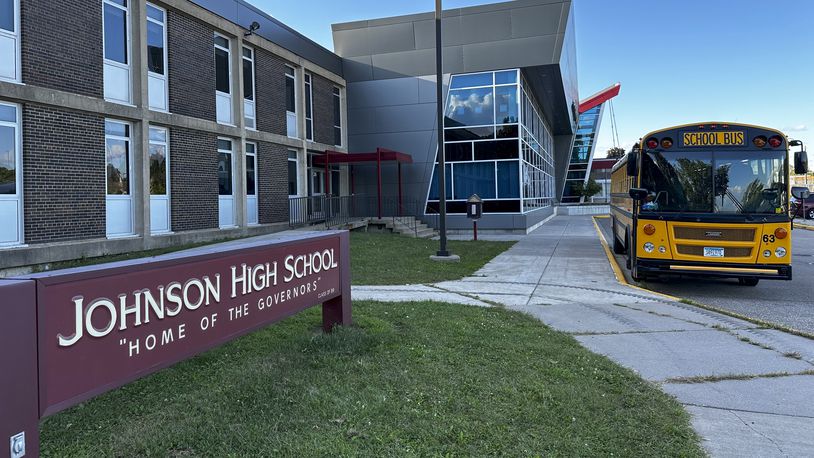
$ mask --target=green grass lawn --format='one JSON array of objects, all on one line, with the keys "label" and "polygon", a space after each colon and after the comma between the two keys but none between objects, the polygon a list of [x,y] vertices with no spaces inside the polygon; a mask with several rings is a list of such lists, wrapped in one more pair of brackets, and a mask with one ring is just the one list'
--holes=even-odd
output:
[{"label": "green grass lawn", "polygon": [[448,241],[448,250],[461,257],[461,261],[457,263],[436,262],[429,259],[430,255],[434,255],[439,249],[439,241],[401,236],[384,233],[351,232],[351,253],[352,283],[359,285],[390,285],[427,283],[458,279],[472,274],[494,257],[511,247],[516,242],[468,241]]},{"label": "green grass lawn", "polygon": [[571,337],[548,329],[529,316],[496,308],[487,309],[436,303],[389,304],[364,302],[354,304],[355,326],[337,329],[332,335],[321,334],[319,309],[313,309],[49,418],[41,424],[42,455],[58,457],[77,456],[475,456],[494,455],[523,456],[702,456],[698,441],[680,404],[634,374],[583,348]]}]

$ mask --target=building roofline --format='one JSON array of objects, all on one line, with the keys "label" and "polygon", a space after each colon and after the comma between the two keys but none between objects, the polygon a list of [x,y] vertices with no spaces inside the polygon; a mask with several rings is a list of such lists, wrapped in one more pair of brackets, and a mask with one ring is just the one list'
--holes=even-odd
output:
[{"label": "building roofline", "polygon": [[621,86],[621,83],[618,82],[580,101],[578,110],[580,114],[585,112],[613,98],[619,94]]},{"label": "building roofline", "polygon": [[[570,0],[511,0],[500,2],[456,8],[444,9],[442,13],[443,18],[474,14],[486,12],[491,12],[533,6],[567,2]],[[340,23],[335,23],[331,26],[333,31],[348,30],[369,27],[391,25],[396,23],[411,22],[423,20],[431,20],[435,18],[434,11],[416,13],[394,16],[373,19],[352,21]]]}]

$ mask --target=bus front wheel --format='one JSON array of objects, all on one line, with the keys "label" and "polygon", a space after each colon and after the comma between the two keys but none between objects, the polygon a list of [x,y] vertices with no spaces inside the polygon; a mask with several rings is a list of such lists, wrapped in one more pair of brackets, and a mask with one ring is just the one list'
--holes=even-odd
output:
[{"label": "bus front wheel", "polygon": [[739,284],[745,286],[755,286],[759,283],[759,279],[757,278],[751,278],[747,277],[745,278],[739,278]]}]

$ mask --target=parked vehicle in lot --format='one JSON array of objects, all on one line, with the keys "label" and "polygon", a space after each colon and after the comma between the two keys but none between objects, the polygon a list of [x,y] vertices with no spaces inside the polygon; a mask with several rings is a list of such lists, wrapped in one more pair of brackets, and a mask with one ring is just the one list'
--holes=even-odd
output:
[{"label": "parked vehicle in lot", "polygon": [[795,195],[799,195],[800,192],[808,190],[808,188],[804,186],[792,186],[791,190],[792,196],[791,194],[790,199],[793,204],[797,204],[799,200],[795,196]]},{"label": "parked vehicle in lot", "polygon": [[[804,199],[796,199],[795,206],[793,210],[793,214],[797,217],[802,217],[806,219],[814,219],[814,194],[810,194],[808,198]],[[800,188],[805,190],[808,188]]]}]

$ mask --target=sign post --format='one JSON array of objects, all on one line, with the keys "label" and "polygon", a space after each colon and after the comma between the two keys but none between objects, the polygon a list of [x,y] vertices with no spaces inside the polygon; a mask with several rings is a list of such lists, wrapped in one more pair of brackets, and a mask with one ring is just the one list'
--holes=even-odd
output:
[{"label": "sign post", "polygon": [[0,437],[9,446],[0,448],[0,458],[38,455],[38,423],[41,419],[304,310],[322,303],[323,330],[330,332],[334,326],[351,324],[349,235],[345,230],[223,247],[215,246],[186,253],[31,275],[20,279],[0,281],[0,366],[4,368],[0,384]]},{"label": "sign post", "polygon": [[477,233],[477,222],[482,216],[482,199],[476,194],[474,194],[468,198],[467,203],[467,217],[473,220],[473,230],[474,240],[477,241],[478,240]]}]

